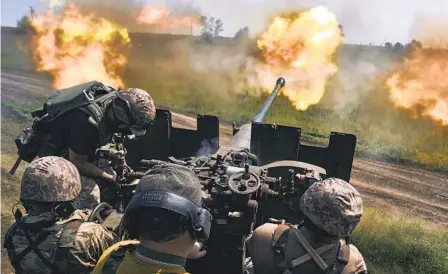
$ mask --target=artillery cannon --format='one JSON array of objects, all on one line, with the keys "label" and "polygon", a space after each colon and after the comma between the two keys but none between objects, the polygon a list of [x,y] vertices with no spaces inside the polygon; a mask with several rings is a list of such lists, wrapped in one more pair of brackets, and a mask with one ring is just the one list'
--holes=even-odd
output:
[{"label": "artillery cannon", "polygon": [[251,122],[245,124],[238,128],[234,125],[232,139],[225,145],[219,146],[219,121],[217,117],[206,115],[197,115],[197,130],[176,128],[172,127],[171,111],[158,108],[155,121],[146,135],[136,140],[123,140],[126,159],[126,163],[134,170],[122,176],[122,180],[118,184],[118,202],[115,206],[120,212],[125,208],[140,177],[152,166],[169,163],[187,166],[193,170],[201,180],[204,202],[210,209],[214,219],[212,225],[210,238],[207,244],[207,254],[204,258],[187,262],[187,270],[192,274],[211,273],[244,273],[246,252],[245,241],[255,227],[264,223],[270,218],[280,218],[292,222],[299,222],[301,218],[297,203],[304,191],[313,183],[327,177],[339,177],[349,182],[356,141],[355,135],[335,132],[331,133],[328,147],[316,147],[300,143],[301,128],[263,123],[263,119],[285,82],[284,78],[279,78],[274,89],[268,97],[260,111],[255,115]]}]

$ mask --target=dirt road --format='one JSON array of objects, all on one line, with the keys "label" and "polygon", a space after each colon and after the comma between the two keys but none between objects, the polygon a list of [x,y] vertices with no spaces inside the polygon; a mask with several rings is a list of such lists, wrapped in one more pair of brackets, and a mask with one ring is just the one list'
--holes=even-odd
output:
[{"label": "dirt road", "polygon": [[[420,217],[442,225],[448,225],[448,175],[443,173],[430,172],[423,169],[357,158],[354,162],[351,183],[358,188],[365,200],[366,204],[375,207],[409,213],[412,216]],[[49,85],[48,81],[42,80],[33,75],[23,75],[2,70],[2,103],[4,98],[22,100],[30,100],[48,91]],[[175,127],[196,128],[195,118],[185,115],[173,113],[173,124]],[[232,132],[230,124],[222,124],[220,131],[220,138],[224,144],[230,139]]]}]

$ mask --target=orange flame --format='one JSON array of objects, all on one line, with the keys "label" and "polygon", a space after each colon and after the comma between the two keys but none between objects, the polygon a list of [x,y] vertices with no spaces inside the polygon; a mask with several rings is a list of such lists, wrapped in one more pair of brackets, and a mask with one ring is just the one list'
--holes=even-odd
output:
[{"label": "orange flame", "polygon": [[158,29],[164,31],[189,28],[195,27],[199,25],[199,20],[198,16],[189,15],[179,16],[173,15],[169,8],[165,5],[161,5],[157,6],[152,4],[146,4],[142,9],[138,17],[137,18],[137,22],[140,24],[150,25],[154,26]]},{"label": "orange flame", "polygon": [[32,44],[33,57],[38,71],[47,71],[53,76],[53,87],[59,89],[89,81],[95,80],[114,87],[123,87],[123,81],[120,74],[127,63],[127,58],[124,52],[130,47],[130,40],[127,30],[93,14],[82,14],[75,5],[70,4],[58,15],[54,15],[51,10],[40,16],[34,17],[31,22],[34,29]]},{"label": "orange flame", "polygon": [[283,75],[287,82],[281,93],[287,96],[298,110],[305,110],[311,105],[317,104],[324,95],[326,82],[330,76],[336,73],[338,69],[331,59],[337,48],[342,42],[342,35],[335,15],[325,7],[319,6],[304,12],[287,16],[275,16],[265,32],[261,34],[257,41],[258,47],[262,51],[263,61],[256,65],[257,80],[261,82],[266,91],[270,91],[277,78]]},{"label": "orange flame", "polygon": [[409,55],[404,61],[400,70],[393,74],[387,81],[387,85],[389,89],[390,98],[397,107],[401,107],[409,109],[413,111],[416,117],[423,115],[439,121],[444,125],[448,125],[448,46],[438,43],[437,45],[429,44],[423,44],[423,47],[413,47]]},{"label": "orange flame", "polygon": [[342,42],[342,34],[335,15],[325,7],[319,6],[307,11],[288,15],[274,17],[267,29],[260,35],[257,41],[258,47],[261,51],[263,56],[263,61],[256,64],[255,68],[257,79],[261,83],[264,90],[269,92],[278,77],[286,77],[286,85],[281,92],[289,98],[297,110],[305,110],[311,105],[317,104],[324,94],[327,81],[330,76],[336,73],[338,69],[331,59],[337,48]]}]

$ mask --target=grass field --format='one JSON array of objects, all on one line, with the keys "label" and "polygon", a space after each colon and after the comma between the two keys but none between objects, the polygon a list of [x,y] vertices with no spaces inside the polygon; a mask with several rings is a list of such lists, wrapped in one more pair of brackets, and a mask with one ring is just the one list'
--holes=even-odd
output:
[{"label": "grass field", "polygon": [[[331,108],[338,93],[329,90],[339,86],[337,79],[333,79],[328,86],[329,91],[321,103],[305,112],[297,112],[284,97],[278,97],[267,117],[267,121],[281,124],[301,126],[311,141],[325,144],[330,131],[354,132],[358,136],[357,153],[382,158],[391,158],[422,164],[447,170],[448,162],[448,129],[436,126],[432,121],[425,119],[412,119],[406,111],[393,108],[387,99],[387,92],[372,80],[364,80],[361,85],[367,90],[361,92],[357,99],[342,109]],[[190,41],[188,37],[175,38],[168,36],[133,35],[134,46],[125,76],[126,85],[143,88],[150,92],[158,104],[187,112],[218,115],[222,120],[244,122],[251,118],[258,109],[265,97],[255,98],[233,91],[238,76],[228,72],[220,74],[208,69],[206,73],[190,70],[191,55],[180,52]],[[448,229],[433,226],[420,220],[410,220],[406,217],[366,207],[362,221],[354,236],[354,241],[366,258],[370,273],[400,274],[405,273],[448,273]],[[35,108],[37,103],[2,99],[2,152],[1,164],[2,168],[2,228],[3,234],[13,219],[9,209],[17,200],[19,189],[19,179],[23,170],[19,170],[14,177],[6,174],[15,161],[14,134],[26,125],[28,111]],[[27,40],[12,33],[2,36],[2,69],[25,71],[34,71],[30,57],[18,50],[17,43],[18,38],[25,44]],[[342,58],[360,58],[366,53],[361,49],[351,49],[342,53]],[[195,56],[212,56],[217,50],[201,44],[201,52],[194,52]],[[10,268],[3,251],[2,254],[2,273],[6,273]]]}]

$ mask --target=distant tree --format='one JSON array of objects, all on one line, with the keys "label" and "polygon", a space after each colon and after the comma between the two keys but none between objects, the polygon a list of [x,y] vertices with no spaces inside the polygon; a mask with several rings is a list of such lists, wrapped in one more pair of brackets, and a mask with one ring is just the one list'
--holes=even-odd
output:
[{"label": "distant tree", "polygon": [[213,38],[213,27],[211,23],[211,18],[210,18],[206,16],[201,16],[200,19],[201,24],[202,28],[201,33],[201,39],[204,41],[211,42]]},{"label": "distant tree", "polygon": [[394,53],[395,52],[399,52],[403,50],[404,48],[403,44],[399,43],[401,42],[396,42],[393,48]]},{"label": "distant tree", "polygon": [[418,48],[421,48],[422,46],[421,42],[414,39],[411,41],[411,46]]},{"label": "distant tree", "polygon": [[411,42],[406,44],[404,48],[407,53],[419,48],[423,47],[422,46],[421,42],[417,41],[418,40],[413,39]]},{"label": "distant tree", "polygon": [[389,51],[391,51],[393,47],[392,44],[393,43],[387,42],[385,44],[385,48]]},{"label": "distant tree", "polygon": [[224,30],[223,27],[223,23],[221,19],[216,19],[214,22],[214,27],[213,34],[214,32],[214,37],[218,37],[220,33]]},{"label": "distant tree", "polygon": [[219,36],[220,33],[224,30],[223,27],[223,23],[221,19],[217,19],[213,17],[201,16],[200,20],[202,27],[201,35],[203,40],[208,42],[212,42],[214,38]]},{"label": "distant tree", "polygon": [[24,15],[18,20],[16,25],[17,29],[18,32],[23,33],[31,31],[33,29],[31,25],[31,22],[28,16],[26,15]]},{"label": "distant tree", "polygon": [[210,19],[206,16],[201,16],[200,19],[201,25],[202,27],[201,34],[210,33],[210,35],[212,31],[212,27],[210,23]]},{"label": "distant tree", "polygon": [[244,28],[242,28],[235,33],[234,38],[233,37],[234,42],[239,43],[239,42],[247,40],[249,37],[249,29],[246,25]]}]

